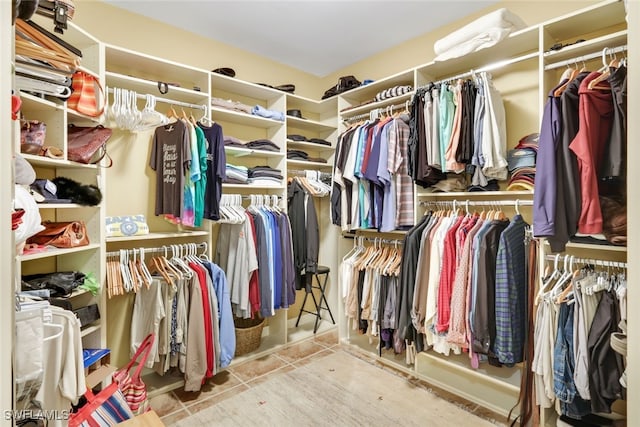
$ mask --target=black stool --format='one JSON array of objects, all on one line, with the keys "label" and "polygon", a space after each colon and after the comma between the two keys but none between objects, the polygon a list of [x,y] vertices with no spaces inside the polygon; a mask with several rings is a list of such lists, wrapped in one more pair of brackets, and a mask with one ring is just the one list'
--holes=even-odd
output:
[{"label": "black stool", "polygon": [[[313,332],[315,334],[318,328],[318,324],[322,317],[322,310],[326,310],[329,314],[332,322],[335,325],[335,321],[333,317],[326,298],[325,293],[327,283],[330,271],[329,267],[323,266],[318,266],[316,273],[308,273],[312,276],[311,281],[310,292],[305,292],[305,296],[295,325],[297,327],[303,312],[316,316],[316,318]],[[315,311],[310,311],[305,309],[306,302],[309,295],[311,295],[315,309]],[[318,289],[320,292],[319,302],[313,293],[313,289]],[[320,276],[324,276],[321,283]]]}]

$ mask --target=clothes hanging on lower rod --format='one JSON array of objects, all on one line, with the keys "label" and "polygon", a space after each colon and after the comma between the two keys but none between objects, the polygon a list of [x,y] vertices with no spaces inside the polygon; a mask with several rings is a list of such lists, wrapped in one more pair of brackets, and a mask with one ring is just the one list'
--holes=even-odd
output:
[{"label": "clothes hanging on lower rod", "polygon": [[380,337],[379,351],[393,348],[399,354],[404,348],[404,339],[399,339],[396,330],[396,303],[401,252],[397,240],[393,244],[387,241],[383,247],[381,239],[375,239],[372,246],[364,247],[360,238],[356,238],[356,244],[352,253],[346,256],[340,266],[340,288],[347,318],[353,329],[362,334],[367,334]]},{"label": "clothes hanging on lower rod", "polygon": [[621,354],[614,350],[613,337],[626,340],[626,279],[623,273],[603,270],[596,264],[587,264],[575,270],[565,262],[565,268],[556,267],[551,274],[540,279],[534,338],[535,352],[531,369],[534,374],[537,403],[544,408],[559,407],[559,414],[574,419],[581,419],[593,413],[611,413],[611,405],[616,400],[626,398],[625,354]]},{"label": "clothes hanging on lower rod", "polygon": [[235,332],[227,279],[221,268],[212,262],[190,255],[183,257],[156,257],[151,260],[153,276],[148,286],[142,286],[136,291],[131,324],[131,340],[130,351],[132,356],[148,333],[154,333],[157,337],[145,366],[153,369],[162,376],[171,368],[176,368],[185,375],[185,391],[199,391],[204,379],[213,376],[221,369],[229,365],[235,352]]},{"label": "clothes hanging on lower rod", "polygon": [[217,242],[215,260],[226,273],[230,284],[231,299],[234,315],[241,318],[252,318],[256,315],[265,318],[275,315],[275,310],[288,307],[295,302],[295,288],[294,257],[292,247],[292,228],[287,214],[276,208],[251,204],[241,215],[245,217],[241,222],[232,224],[226,223],[221,224]]},{"label": "clothes hanging on lower rod", "polygon": [[479,362],[487,360],[492,364],[512,366],[522,361],[525,329],[524,312],[526,305],[526,293],[525,230],[529,227],[518,213],[510,221],[498,212],[493,216],[434,211],[427,213],[422,219],[405,237],[396,318],[401,337],[417,352],[429,349],[445,355],[469,352],[471,366],[478,367]]},{"label": "clothes hanging on lower rod", "polygon": [[316,272],[318,267],[319,251],[319,245],[320,241],[318,220],[313,195],[302,185],[301,181],[294,179],[289,183],[287,191],[288,203],[288,211],[290,215],[293,253],[295,273],[295,289],[304,289],[308,292],[311,292],[311,282],[312,274]]}]

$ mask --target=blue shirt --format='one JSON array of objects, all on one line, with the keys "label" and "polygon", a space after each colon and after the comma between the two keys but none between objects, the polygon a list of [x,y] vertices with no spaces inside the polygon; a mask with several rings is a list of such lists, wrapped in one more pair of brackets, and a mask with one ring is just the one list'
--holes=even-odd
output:
[{"label": "blue shirt", "polygon": [[219,333],[220,357],[219,361],[221,369],[227,367],[231,362],[235,353],[236,341],[235,330],[228,283],[224,272],[220,267],[213,263],[206,261],[202,263],[209,272],[211,277],[217,299],[218,305]]}]

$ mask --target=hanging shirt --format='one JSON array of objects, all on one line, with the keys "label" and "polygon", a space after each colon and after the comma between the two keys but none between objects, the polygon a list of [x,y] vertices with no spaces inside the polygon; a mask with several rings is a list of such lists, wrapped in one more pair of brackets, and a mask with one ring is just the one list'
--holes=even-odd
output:
[{"label": "hanging shirt", "polygon": [[[601,75],[597,71],[588,75],[582,82],[579,89],[580,97],[580,125],[578,133],[569,147],[577,156],[580,177],[582,202],[581,212],[578,224],[578,232],[586,234],[598,234],[602,232],[602,215],[599,198],[597,173],[605,152],[606,145],[613,121],[613,107],[611,91],[599,89],[590,90],[588,86],[591,81]],[[611,87],[606,80],[598,83],[598,87]]]},{"label": "hanging shirt", "polygon": [[204,217],[207,182],[208,175],[207,152],[207,142],[203,131],[199,126],[195,126],[198,158],[200,173],[199,179],[195,181],[194,198],[194,226],[199,228],[202,224],[202,220]]},{"label": "hanging shirt", "polygon": [[215,220],[220,220],[219,209],[219,204],[222,193],[222,183],[226,176],[226,155],[224,149],[223,132],[222,127],[215,122],[210,128],[200,123],[198,125],[204,134],[207,143],[206,157],[207,155],[205,202],[203,216],[208,219]]},{"label": "hanging shirt", "polygon": [[191,159],[189,132],[185,124],[178,121],[156,128],[153,139],[149,165],[156,173],[156,192],[155,215],[169,214],[181,218],[184,201],[184,183],[186,170]]}]

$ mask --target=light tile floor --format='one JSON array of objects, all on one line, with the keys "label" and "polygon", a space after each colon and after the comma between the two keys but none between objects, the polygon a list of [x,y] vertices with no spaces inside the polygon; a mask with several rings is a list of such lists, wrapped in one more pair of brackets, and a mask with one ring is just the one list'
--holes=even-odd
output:
[{"label": "light tile floor", "polygon": [[309,363],[338,351],[345,351],[404,378],[412,384],[429,390],[442,398],[452,402],[474,414],[502,425],[506,420],[494,413],[445,391],[436,389],[429,384],[380,362],[375,357],[350,346],[339,345],[337,331],[334,329],[298,343],[293,344],[264,357],[234,365],[210,379],[204,384],[201,391],[196,393],[177,390],[152,398],[150,404],[166,425],[170,426],[178,421],[260,384],[274,376],[294,370]]}]

